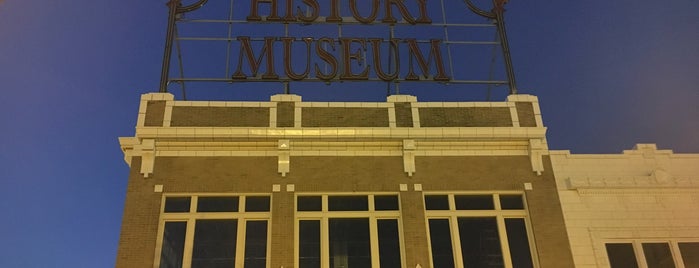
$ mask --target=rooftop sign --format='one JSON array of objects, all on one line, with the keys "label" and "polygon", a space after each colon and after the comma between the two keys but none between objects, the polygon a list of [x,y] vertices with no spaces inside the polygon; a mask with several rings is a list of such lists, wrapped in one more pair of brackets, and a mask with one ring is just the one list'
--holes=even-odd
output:
[{"label": "rooftop sign", "polygon": [[[281,82],[287,85],[291,82],[321,82],[368,81],[393,83],[424,82],[459,84],[476,84],[509,85],[510,94],[516,93],[502,17],[504,0],[493,0],[493,9],[489,12],[481,10],[468,0],[464,3],[444,0],[296,0],[200,0],[190,5],[183,5],[180,0],[170,0],[170,12],[160,91],[166,92],[168,83],[203,82]],[[494,77],[492,68],[497,56],[488,50],[499,45],[503,56],[501,65],[505,71],[503,77]],[[170,64],[174,45],[180,72],[171,71]],[[495,33],[494,40],[483,39],[486,30]],[[477,23],[469,23],[463,19],[469,15],[477,18]],[[480,65],[480,69],[463,65]],[[485,62],[476,63],[476,57]]]}]

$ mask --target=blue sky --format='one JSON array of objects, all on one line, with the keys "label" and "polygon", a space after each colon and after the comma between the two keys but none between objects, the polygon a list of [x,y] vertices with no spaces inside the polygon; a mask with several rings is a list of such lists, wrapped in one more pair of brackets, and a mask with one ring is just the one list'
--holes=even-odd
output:
[{"label": "blue sky", "polygon": [[[157,91],[163,47],[167,11],[164,0],[133,0],[111,1],[78,0],[68,1],[0,0],[0,126],[0,211],[0,267],[114,267],[128,171],[116,137],[133,135],[140,94]],[[657,143],[660,148],[689,153],[699,152],[699,2],[692,0],[658,1],[620,0],[616,1],[513,1],[507,5],[508,34],[520,92],[539,96],[551,149],[568,149],[575,153],[617,153],[638,143]],[[317,95],[316,100],[374,100],[386,93],[383,86],[374,91],[328,90],[333,94]],[[426,92],[417,95],[420,100],[463,100],[462,91]],[[231,94],[232,98],[268,99],[269,93],[243,89]]]}]

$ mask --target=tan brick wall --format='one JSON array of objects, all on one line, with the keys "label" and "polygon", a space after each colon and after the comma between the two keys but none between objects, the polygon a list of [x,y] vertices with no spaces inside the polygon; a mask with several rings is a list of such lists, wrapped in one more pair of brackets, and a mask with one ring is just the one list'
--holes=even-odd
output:
[{"label": "tan brick wall", "polygon": [[277,127],[294,127],[295,103],[293,102],[278,102],[277,105]]},{"label": "tan brick wall", "polygon": [[116,263],[115,267],[123,268],[132,267],[153,267],[158,225],[161,203],[161,194],[153,192],[154,180],[144,179],[139,172],[141,160],[141,157],[134,157],[132,161],[132,167],[129,176],[125,204],[118,249]]},{"label": "tan brick wall", "polygon": [[165,111],[166,101],[148,101],[146,108],[146,115],[145,119],[144,126],[163,126],[164,116]]},{"label": "tan brick wall", "polygon": [[487,107],[475,107],[453,108],[419,108],[419,114],[421,127],[512,127],[512,119],[510,113],[509,108],[505,107],[485,108]]},{"label": "tan brick wall", "polygon": [[523,127],[536,127],[536,121],[532,103],[526,102],[515,102],[518,117],[520,126]]},{"label": "tan brick wall", "polygon": [[[161,194],[153,193],[153,184],[163,184],[165,193],[182,192],[201,192],[268,193],[272,194],[272,267],[293,267],[294,203],[293,194],[284,191],[286,185],[295,184],[296,193],[323,192],[399,192],[399,184],[410,184],[410,192],[400,192],[401,209],[406,265],[413,268],[417,263],[429,268],[427,236],[421,192],[413,191],[412,184],[421,183],[425,191],[522,190],[524,182],[531,182],[535,190],[526,192],[527,200],[541,267],[553,267],[558,268],[573,267],[559,202],[549,160],[545,159],[547,172],[537,177],[531,170],[529,158],[525,156],[497,157],[474,157],[416,157],[417,172],[410,178],[403,171],[403,161],[401,157],[291,157],[291,172],[282,178],[277,172],[277,159],[273,157],[160,157],[156,159],[154,172],[151,178],[143,179],[137,172],[138,168],[132,169],[125,209],[117,267],[151,267],[153,261]],[[272,193],[272,184],[281,184],[282,192]],[[135,159],[131,166],[138,167],[141,162]]]},{"label": "tan brick wall", "polygon": [[395,103],[396,125],[398,127],[413,127],[413,119],[412,114],[411,103]]},{"label": "tan brick wall", "polygon": [[388,108],[354,108],[332,107],[326,108],[304,107],[302,110],[302,126],[305,127],[389,127],[388,112]]},{"label": "tan brick wall", "polygon": [[171,126],[176,127],[180,126],[203,127],[269,127],[269,108],[245,107],[194,107],[174,106],[172,113]]}]

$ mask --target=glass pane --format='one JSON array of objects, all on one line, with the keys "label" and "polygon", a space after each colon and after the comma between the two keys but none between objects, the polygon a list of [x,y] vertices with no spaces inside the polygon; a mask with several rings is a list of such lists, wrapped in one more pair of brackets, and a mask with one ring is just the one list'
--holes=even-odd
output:
[{"label": "glass pane", "polygon": [[300,211],[321,211],[322,209],[322,197],[320,196],[299,196],[297,199],[297,210]]},{"label": "glass pane", "polygon": [[368,211],[368,196],[328,196],[328,207],[329,211]]},{"label": "glass pane", "polygon": [[191,197],[167,197],[165,201],[164,213],[165,212],[189,212],[190,208],[190,203]]},{"label": "glass pane", "polygon": [[234,267],[235,263],[237,228],[237,220],[197,220],[196,222],[192,256],[192,268],[213,268]]},{"label": "glass pane", "polygon": [[399,239],[398,221],[395,219],[387,219],[385,220],[377,220],[377,225],[379,241],[380,268],[401,268],[400,244]]},{"label": "glass pane", "polygon": [[162,244],[162,248],[160,260],[160,268],[178,268],[182,267],[183,253],[184,249],[185,237],[187,222],[166,222],[165,225]]},{"label": "glass pane", "polygon": [[455,198],[455,205],[457,210],[494,210],[493,195],[456,195]]},{"label": "glass pane", "polygon": [[426,195],[425,198],[425,204],[426,210],[449,210],[449,205],[448,196],[446,195]]},{"label": "glass pane", "polygon": [[533,267],[527,232],[524,219],[520,218],[505,219],[505,221],[507,236],[513,267],[524,268]]},{"label": "glass pane", "polygon": [[429,219],[430,244],[431,248],[433,267],[447,268],[451,268],[455,267],[454,262],[450,229],[449,223],[449,219]]},{"label": "glass pane", "polygon": [[239,201],[239,197],[199,197],[197,203],[197,212],[238,212]]},{"label": "glass pane", "polygon": [[376,211],[397,210],[399,209],[398,196],[392,195],[390,196],[374,196],[374,201],[375,209]]},{"label": "glass pane", "polygon": [[253,196],[251,197],[246,197],[245,202],[245,211],[248,212],[266,212],[270,211],[270,197],[268,196]]},{"label": "glass pane", "polygon": [[642,245],[644,253],[645,258],[649,268],[675,268],[675,266],[671,251],[668,243],[643,243]]},{"label": "glass pane", "polygon": [[485,268],[504,267],[504,264],[501,250],[496,218],[494,217],[476,217],[472,218],[458,218],[458,224],[462,254],[465,267],[478,267]]},{"label": "glass pane", "polygon": [[524,209],[524,207],[523,200],[521,195],[500,195],[500,199],[501,209]]},{"label": "glass pane", "polygon": [[695,242],[693,243],[678,243],[684,264],[686,268],[693,267],[699,267],[699,242]]},{"label": "glass pane", "polygon": [[365,218],[334,218],[329,220],[329,233],[330,267],[359,268],[371,267],[371,253],[369,229],[369,219]]},{"label": "glass pane", "polygon": [[633,247],[631,243],[606,243],[606,248],[610,263],[610,268],[638,268],[638,264],[635,256]]},{"label": "glass pane", "polygon": [[320,220],[299,220],[299,268],[320,268]]},{"label": "glass pane", "polygon": [[258,221],[247,221],[246,224],[245,252],[244,263],[244,267],[249,268],[266,268],[267,239],[267,220],[260,220]]}]

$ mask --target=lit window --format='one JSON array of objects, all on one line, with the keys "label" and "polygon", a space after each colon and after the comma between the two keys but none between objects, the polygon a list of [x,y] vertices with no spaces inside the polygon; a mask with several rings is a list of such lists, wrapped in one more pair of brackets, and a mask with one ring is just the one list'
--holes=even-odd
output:
[{"label": "lit window", "polygon": [[437,194],[425,193],[424,199],[429,230],[430,250],[433,267],[447,268],[454,267],[481,267],[485,268],[508,267],[533,267],[532,254],[526,226],[524,204],[521,194]]},{"label": "lit window", "polygon": [[297,267],[310,268],[330,267],[361,268],[370,267],[393,268],[403,267],[402,262],[399,223],[399,203],[397,195],[299,195],[296,200],[297,236],[298,245],[297,250]]},{"label": "lit window", "polygon": [[236,267],[236,263],[242,263],[245,268],[264,268],[268,266],[270,203],[270,196],[169,196],[165,198],[161,218],[161,229],[156,262],[160,268],[175,268],[186,267],[197,268],[220,267]]}]

